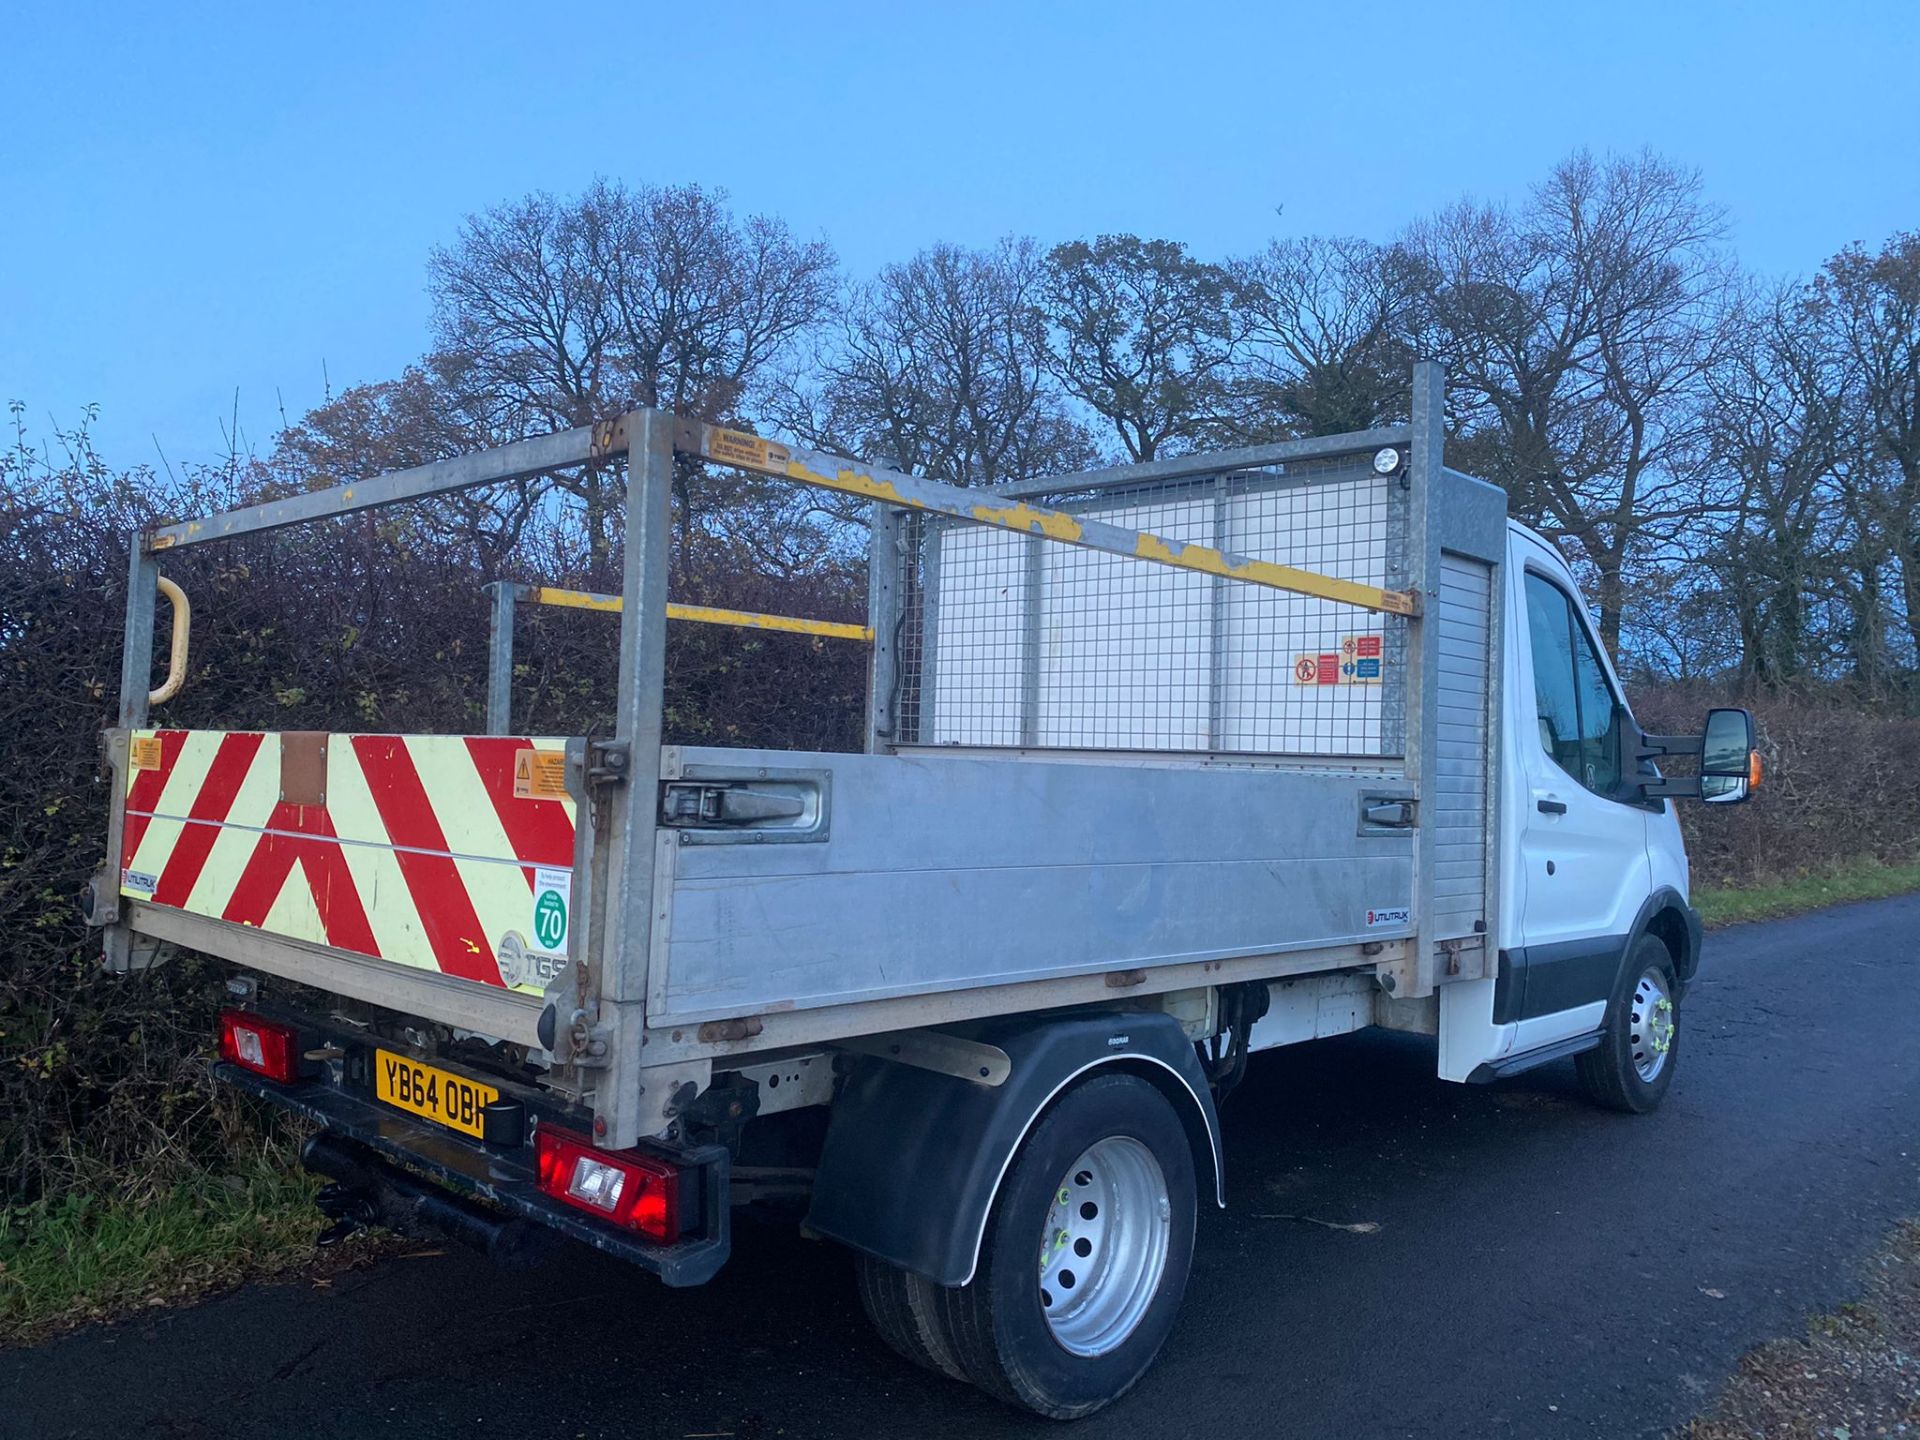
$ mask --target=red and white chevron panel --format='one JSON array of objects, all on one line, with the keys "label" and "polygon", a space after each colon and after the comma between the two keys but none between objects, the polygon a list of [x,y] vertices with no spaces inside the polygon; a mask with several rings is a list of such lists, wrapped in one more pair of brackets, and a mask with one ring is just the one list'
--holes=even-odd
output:
[{"label": "red and white chevron panel", "polygon": [[275,733],[186,730],[135,731],[126,800],[121,893],[126,897],[482,983],[538,992],[563,963],[570,917],[575,808],[572,798],[529,794],[525,779],[516,795],[515,770],[533,760],[557,765],[563,739],[483,736],[328,735],[325,743],[324,804],[293,804],[282,798],[282,737]]}]

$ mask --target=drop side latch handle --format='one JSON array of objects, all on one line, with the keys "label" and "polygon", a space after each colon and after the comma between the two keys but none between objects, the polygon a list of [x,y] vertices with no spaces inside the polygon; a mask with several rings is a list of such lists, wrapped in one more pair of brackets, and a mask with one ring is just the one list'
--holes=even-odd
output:
[{"label": "drop side latch handle", "polygon": [[1411,827],[1415,822],[1415,806],[1412,800],[1377,800],[1366,803],[1362,810],[1363,821],[1366,825],[1398,828]]},{"label": "drop side latch handle", "polygon": [[668,826],[746,825],[772,820],[802,818],[806,812],[806,802],[798,796],[770,793],[725,784],[670,782],[663,786],[661,822]]}]

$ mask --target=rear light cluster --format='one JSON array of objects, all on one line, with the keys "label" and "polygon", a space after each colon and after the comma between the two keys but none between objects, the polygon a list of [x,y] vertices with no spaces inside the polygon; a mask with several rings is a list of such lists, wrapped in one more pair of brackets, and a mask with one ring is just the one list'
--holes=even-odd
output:
[{"label": "rear light cluster", "polygon": [[682,1231],[680,1169],[669,1162],[633,1150],[613,1152],[595,1148],[586,1138],[542,1124],[535,1135],[539,1188],[550,1197],[662,1243],[677,1242]]},{"label": "rear light cluster", "polygon": [[243,1068],[284,1083],[291,1083],[298,1077],[300,1058],[297,1032],[294,1027],[269,1020],[247,1011],[225,1010],[220,1015],[220,1053],[222,1058]]}]

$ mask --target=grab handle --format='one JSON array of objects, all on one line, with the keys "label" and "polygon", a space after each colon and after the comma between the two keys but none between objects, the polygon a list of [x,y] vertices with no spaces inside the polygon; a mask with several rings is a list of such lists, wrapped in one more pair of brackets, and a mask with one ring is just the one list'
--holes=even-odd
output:
[{"label": "grab handle", "polygon": [[182,686],[187,673],[191,608],[185,593],[177,583],[162,575],[157,577],[158,590],[171,602],[172,622],[168,673],[164,683],[150,691],[148,699],[150,705],[158,705],[174,697]]}]

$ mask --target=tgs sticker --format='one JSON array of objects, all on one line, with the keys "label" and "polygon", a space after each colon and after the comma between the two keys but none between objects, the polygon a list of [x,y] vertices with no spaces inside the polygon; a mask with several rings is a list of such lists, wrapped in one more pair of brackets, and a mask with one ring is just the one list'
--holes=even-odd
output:
[{"label": "tgs sticker", "polygon": [[530,946],[525,937],[516,931],[509,931],[501,937],[496,948],[496,957],[503,985],[510,989],[532,986],[543,989],[564,970],[568,962],[565,955],[546,953]]},{"label": "tgs sticker", "polygon": [[1395,927],[1403,927],[1410,924],[1410,907],[1406,906],[1371,908],[1366,911],[1366,928]]}]

